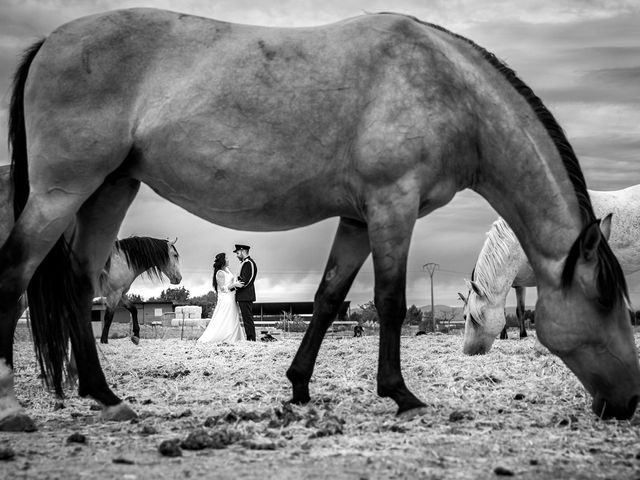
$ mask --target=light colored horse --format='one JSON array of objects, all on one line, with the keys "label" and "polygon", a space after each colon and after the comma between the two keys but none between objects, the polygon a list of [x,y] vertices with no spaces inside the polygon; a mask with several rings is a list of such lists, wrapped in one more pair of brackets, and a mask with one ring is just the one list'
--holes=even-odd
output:
[{"label": "light colored horse", "polygon": [[[322,340],[366,257],[372,254],[375,278],[374,300],[380,316],[380,346],[377,379],[378,394],[395,400],[399,413],[419,413],[426,405],[406,388],[400,365],[400,332],[406,312],[406,265],[414,221],[449,202],[456,192],[469,187],[480,193],[512,226],[531,261],[538,280],[537,327],[540,340],[569,366],[593,396],[593,411],[604,417],[630,418],[640,396],[640,369],[627,311],[625,278],[597,226],[578,161],[560,126],[538,97],[506,66],[476,43],[441,28],[401,14],[366,15],[321,27],[286,29],[239,25],[158,10],[138,9],[110,12],[69,22],[27,51],[16,73],[10,112],[10,128],[17,223],[0,251],[0,333],[5,327],[20,293],[30,284],[31,315],[41,331],[33,337],[48,383],[60,390],[68,335],[78,359],[79,393],[97,400],[106,419],[128,419],[136,414],[110,389],[100,366],[94,342],[87,327],[93,287],[141,181],[161,195],[204,219],[231,228],[260,231],[287,230],[339,215],[340,221],[324,274],[315,297],[313,317],[287,375],[292,384],[294,404],[309,402],[309,384]],[[14,399],[10,341],[0,345],[5,396],[0,415],[17,424],[28,417]]]},{"label": "light colored horse", "polygon": [[[516,311],[520,326],[520,337],[526,337],[524,325],[525,288],[537,285],[534,272],[520,244],[512,231],[503,219],[498,218],[487,233],[487,238],[478,257],[471,279],[468,283],[469,290],[467,298],[460,294],[465,304],[464,310],[465,328],[463,351],[467,354],[483,354],[489,351],[496,337],[500,332],[500,338],[506,338],[505,301],[511,287],[516,288],[517,304]],[[602,228],[614,253],[618,259],[624,273],[628,275],[640,271],[640,184],[615,191],[589,191],[595,214],[603,218]]]},{"label": "light colored horse", "polygon": [[132,321],[132,342],[138,345],[140,332],[136,308],[126,295],[134,280],[142,274],[146,274],[151,278],[156,278],[160,279],[163,273],[169,280],[171,284],[179,284],[182,279],[179,264],[179,255],[175,247],[175,241],[146,237],[129,237],[115,242],[108,260],[101,274],[98,282],[99,288],[98,293],[106,307],[104,322],[101,337],[101,343],[108,343],[109,330],[117,307],[122,306],[129,311]]}]

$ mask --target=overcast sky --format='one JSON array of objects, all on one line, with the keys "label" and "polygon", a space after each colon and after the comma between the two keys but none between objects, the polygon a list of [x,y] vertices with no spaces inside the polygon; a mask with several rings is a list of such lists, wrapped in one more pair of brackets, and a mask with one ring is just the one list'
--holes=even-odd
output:
[{"label": "overcast sky", "polygon": [[[391,11],[406,13],[443,26],[475,41],[508,63],[548,106],[565,130],[580,159],[590,189],[613,190],[640,183],[640,3],[636,0],[487,0],[397,0],[391,1],[325,0],[321,2],[290,0],[269,2],[254,0],[129,1],[125,0],[1,0],[0,5],[0,137],[6,138],[10,82],[20,53],[34,41],[49,34],[56,27],[75,18],[112,9],[140,6],[174,9],[180,4],[180,11],[238,23],[275,26],[305,26],[326,24],[366,12]],[[211,260],[218,251],[232,252],[234,242],[252,245],[251,253],[260,268],[256,286],[258,301],[301,301],[312,300],[326,261],[337,223],[334,219],[290,232],[258,233],[233,231],[210,224],[161,199],[144,185],[121,227],[120,238],[132,235],[177,239],[182,259],[183,285],[195,296],[211,290]],[[421,266],[430,261],[441,266],[434,276],[435,303],[459,306],[456,291],[465,291],[463,279],[468,277],[495,214],[482,198],[469,191],[460,193],[451,203],[417,223],[409,255],[407,304],[425,305],[430,303],[429,278]],[[371,260],[364,266],[347,298],[356,306],[373,298]],[[137,280],[131,291],[149,298],[170,285]],[[628,278],[634,304],[640,307],[640,274]],[[0,147],[0,164],[9,163],[8,150]],[[530,288],[526,303],[534,303],[535,293]],[[515,304],[515,295],[509,294],[508,305]],[[234,257],[231,268],[238,268]]]}]

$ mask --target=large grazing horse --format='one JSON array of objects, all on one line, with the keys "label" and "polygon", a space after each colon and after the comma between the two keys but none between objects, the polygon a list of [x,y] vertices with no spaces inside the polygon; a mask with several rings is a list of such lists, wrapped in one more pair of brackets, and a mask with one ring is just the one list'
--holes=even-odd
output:
[{"label": "large grazing horse", "polygon": [[110,388],[102,372],[88,322],[93,287],[141,181],[169,200],[207,220],[226,227],[258,231],[287,230],[339,215],[339,224],[323,277],[315,296],[313,317],[287,374],[292,384],[294,404],[309,402],[309,384],[321,343],[365,258],[372,254],[375,275],[374,300],[380,316],[380,342],[377,381],[378,394],[395,400],[399,413],[421,411],[425,406],[405,385],[400,364],[400,334],[405,313],[406,266],[411,235],[416,219],[449,202],[457,191],[470,187],[484,196],[514,229],[537,275],[539,293],[536,322],[540,340],[566,363],[593,396],[592,410],[603,417],[631,418],[640,395],[640,368],[628,316],[626,284],[621,270],[597,224],[577,159],[560,126],[538,98],[509,68],[480,46],[443,28],[399,14],[364,15],[326,26],[289,29],[239,25],[165,11],[137,9],[103,13],[68,23],[28,50],[17,70],[10,109],[10,135],[14,173],[16,224],[0,251],[0,353],[3,386],[0,415],[16,427],[30,420],[14,398],[10,318],[20,295],[27,286],[39,360],[50,385],[60,390],[68,337],[78,360],[79,394],[98,401],[105,419],[127,419],[136,415]]},{"label": "large grazing horse", "polygon": [[109,330],[117,307],[122,306],[130,312],[132,320],[132,335],[131,340],[137,345],[139,341],[139,326],[136,308],[126,295],[133,281],[145,272],[150,278],[160,279],[163,273],[169,279],[171,284],[179,284],[182,278],[179,266],[179,255],[175,247],[175,241],[171,242],[167,240],[148,237],[129,237],[115,242],[105,266],[98,280],[98,295],[103,298],[106,308],[103,327],[100,339],[101,343],[108,343]]},{"label": "large grazing horse", "polygon": [[[507,295],[511,287],[515,288],[517,301],[516,311],[520,326],[520,337],[526,337],[524,325],[525,288],[536,285],[535,274],[517,238],[504,220],[500,218],[492,226],[474,267],[467,297],[460,295],[465,302],[464,314],[465,322],[465,330],[463,350],[466,354],[483,354],[488,352],[500,331],[500,338],[506,338],[506,320],[504,310]],[[624,273],[628,275],[640,271],[640,184],[616,191],[589,191],[595,214],[605,218],[602,222],[611,248],[618,259]]]}]

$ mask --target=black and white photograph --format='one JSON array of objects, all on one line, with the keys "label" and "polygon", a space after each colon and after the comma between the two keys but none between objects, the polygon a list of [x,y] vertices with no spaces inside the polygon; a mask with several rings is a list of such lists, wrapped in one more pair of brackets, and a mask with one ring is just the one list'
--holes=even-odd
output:
[{"label": "black and white photograph", "polygon": [[208,479],[469,479],[511,477],[525,479],[640,479],[640,359],[640,5],[631,0],[332,1],[304,2],[121,0],[0,1],[0,137],[7,140],[0,152],[0,479]]}]

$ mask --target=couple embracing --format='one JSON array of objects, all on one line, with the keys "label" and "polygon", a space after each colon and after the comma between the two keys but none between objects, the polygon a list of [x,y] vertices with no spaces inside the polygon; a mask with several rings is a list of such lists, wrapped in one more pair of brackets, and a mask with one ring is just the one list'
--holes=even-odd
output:
[{"label": "couple embracing", "polygon": [[249,245],[235,245],[234,251],[241,263],[240,273],[237,277],[232,274],[229,268],[229,262],[225,253],[217,254],[214,261],[213,286],[217,294],[217,302],[210,321],[207,327],[198,341],[204,343],[235,343],[242,340],[255,341],[256,339],[252,310],[255,294],[254,284],[257,272],[256,264],[249,256]]}]

